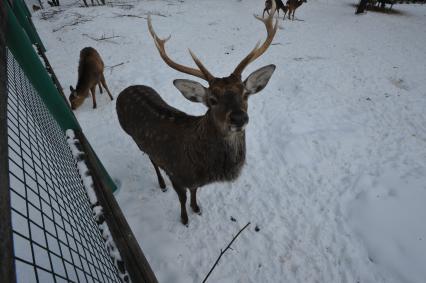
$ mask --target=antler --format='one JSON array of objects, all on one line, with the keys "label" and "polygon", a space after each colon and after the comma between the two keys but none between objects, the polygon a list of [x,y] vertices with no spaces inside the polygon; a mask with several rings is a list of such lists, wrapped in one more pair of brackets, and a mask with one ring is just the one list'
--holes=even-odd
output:
[{"label": "antler", "polygon": [[213,81],[214,77],[204,66],[201,62],[189,48],[188,50],[192,58],[196,64],[198,66],[199,70],[179,64],[173,61],[166,53],[165,48],[165,43],[171,38],[171,34],[167,38],[161,39],[157,36],[152,26],[150,14],[148,17],[148,28],[150,33],[154,40],[156,46],[159,52],[161,57],[167,65],[176,70],[184,73],[198,77],[207,81],[208,82]]},{"label": "antler", "polygon": [[273,17],[275,13],[276,9],[276,5],[275,1],[272,1],[272,9],[270,15],[265,19],[258,17],[260,16],[255,16],[255,18],[263,22],[265,25],[267,32],[267,37],[264,43],[259,47],[260,41],[256,44],[254,48],[239,64],[236,68],[233,73],[236,77],[241,78],[242,71],[246,68],[248,64],[252,62],[264,53],[268,48],[272,42],[277,30],[278,26],[278,19],[273,26]]}]

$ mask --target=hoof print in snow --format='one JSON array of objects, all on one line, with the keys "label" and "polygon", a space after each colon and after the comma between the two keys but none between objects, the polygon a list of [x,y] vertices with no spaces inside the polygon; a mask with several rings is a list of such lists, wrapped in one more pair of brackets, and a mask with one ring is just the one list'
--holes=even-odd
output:
[{"label": "hoof print in snow", "polygon": [[230,219],[231,221],[236,222],[236,219],[235,218],[231,216]]},{"label": "hoof print in snow", "polygon": [[260,231],[259,225],[258,227],[256,224],[255,229],[255,231],[258,232]]},{"label": "hoof print in snow", "polygon": [[371,98],[367,97],[366,99],[367,101],[371,101]]}]

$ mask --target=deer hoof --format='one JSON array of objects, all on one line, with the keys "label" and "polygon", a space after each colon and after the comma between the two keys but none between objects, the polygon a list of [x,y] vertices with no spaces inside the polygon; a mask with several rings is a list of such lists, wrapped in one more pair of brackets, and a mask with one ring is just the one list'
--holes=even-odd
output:
[{"label": "deer hoof", "polygon": [[96,109],[98,107],[95,105],[93,105],[93,109]]},{"label": "deer hoof", "polygon": [[199,215],[200,215],[202,214],[201,210],[198,205],[194,206],[191,206],[192,209],[194,213],[198,214]]},{"label": "deer hoof", "polygon": [[181,220],[182,224],[188,227],[188,218],[186,215],[185,217],[181,216]]}]

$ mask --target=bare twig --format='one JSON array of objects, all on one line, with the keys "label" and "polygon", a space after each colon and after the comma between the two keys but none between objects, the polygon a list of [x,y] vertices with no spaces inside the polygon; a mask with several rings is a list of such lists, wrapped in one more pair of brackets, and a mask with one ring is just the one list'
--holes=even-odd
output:
[{"label": "bare twig", "polygon": [[115,14],[114,18],[119,17],[129,17],[138,18],[147,19],[147,17],[146,16],[142,16],[131,14],[121,14],[115,13]]},{"label": "bare twig", "polygon": [[98,41],[102,41],[104,40],[109,41],[111,39],[115,38],[119,38],[120,36],[113,35],[108,37],[107,37],[103,34],[100,38],[96,38],[92,36],[88,35],[90,34],[83,33],[82,35],[87,37],[93,40]]},{"label": "bare twig", "polygon": [[112,7],[117,7],[125,10],[129,10],[134,8],[134,5],[132,4],[128,4],[114,3],[110,2],[106,4],[107,6]]},{"label": "bare twig", "polygon": [[152,15],[164,17],[166,17],[168,16],[159,12],[151,12],[148,14]]},{"label": "bare twig", "polygon": [[53,28],[53,32],[56,32],[66,27],[73,26],[83,23],[88,22],[93,20],[93,18],[84,18],[83,15],[79,14],[75,13],[77,14],[75,14],[77,18],[75,20],[70,23],[64,25],[58,28],[54,29]]},{"label": "bare twig", "polygon": [[129,61],[125,61],[127,62],[122,62],[118,64],[111,66],[105,66],[105,69],[110,69],[110,73],[112,73],[113,69],[116,67],[121,66],[127,63],[129,63]]},{"label": "bare twig", "polygon": [[65,10],[59,9],[50,9],[48,10],[42,11],[41,14],[40,18],[43,20],[49,20],[53,18],[58,14],[62,13]]},{"label": "bare twig", "polygon": [[233,249],[230,247],[232,244],[240,234],[245,229],[250,225],[250,222],[248,222],[233,238],[232,240],[224,250],[221,250],[221,252],[219,256],[214,264],[202,282],[203,283],[205,283],[208,278],[214,269],[217,265],[220,259],[225,252],[229,249]]}]

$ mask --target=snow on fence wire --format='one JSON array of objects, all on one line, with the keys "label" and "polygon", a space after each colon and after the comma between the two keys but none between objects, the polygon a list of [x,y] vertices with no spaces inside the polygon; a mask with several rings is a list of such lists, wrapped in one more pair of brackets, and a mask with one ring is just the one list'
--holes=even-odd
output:
[{"label": "snow on fence wire", "polygon": [[8,89],[7,118],[9,161],[9,181],[16,276],[18,282],[120,282],[119,274],[110,256],[92,213],[89,200],[73,156],[62,131],[26,77],[19,65],[8,50],[7,55],[7,83]]}]

